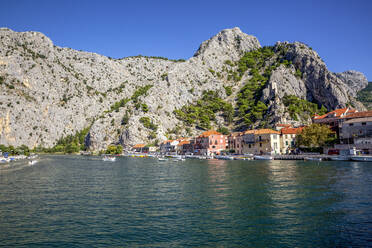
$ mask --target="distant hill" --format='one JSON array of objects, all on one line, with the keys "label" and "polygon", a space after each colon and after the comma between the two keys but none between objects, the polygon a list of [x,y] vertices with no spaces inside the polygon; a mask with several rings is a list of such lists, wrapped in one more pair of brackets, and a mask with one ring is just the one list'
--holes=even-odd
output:
[{"label": "distant hill", "polygon": [[370,110],[372,109],[372,82],[369,82],[367,86],[367,87],[358,92],[357,96],[357,100],[361,102]]}]

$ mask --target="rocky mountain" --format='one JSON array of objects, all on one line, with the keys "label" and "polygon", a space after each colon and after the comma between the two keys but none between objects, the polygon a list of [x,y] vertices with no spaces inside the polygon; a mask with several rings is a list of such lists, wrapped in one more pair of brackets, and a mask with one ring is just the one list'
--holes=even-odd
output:
[{"label": "rocky mountain", "polygon": [[357,71],[351,70],[340,73],[336,73],[335,75],[339,78],[344,82],[345,82],[348,87],[349,85],[349,92],[353,95],[351,96],[356,97],[358,92],[367,87],[368,83],[367,79],[364,75],[363,73]]},{"label": "rocky mountain", "polygon": [[365,87],[365,77],[360,73],[354,71],[337,74],[330,72],[317,53],[305,44],[297,42],[293,43],[279,42],[273,46],[262,48],[256,38],[242,32],[239,28],[225,29],[210,39],[203,42],[193,57],[187,60],[170,60],[160,57],[148,57],[140,56],[114,59],[97,54],[55,46],[49,38],[39,32],[15,32],[6,28],[1,28],[0,36],[0,144],[19,146],[23,144],[29,146],[53,147],[64,137],[84,134],[85,145],[91,150],[101,150],[112,144],[132,145],[138,143],[151,143],[172,137],[197,134],[207,128],[226,128],[230,130],[237,130],[260,126],[270,126],[278,122],[308,122],[311,114],[329,109],[348,106],[364,109],[363,105],[355,99],[357,90]]}]

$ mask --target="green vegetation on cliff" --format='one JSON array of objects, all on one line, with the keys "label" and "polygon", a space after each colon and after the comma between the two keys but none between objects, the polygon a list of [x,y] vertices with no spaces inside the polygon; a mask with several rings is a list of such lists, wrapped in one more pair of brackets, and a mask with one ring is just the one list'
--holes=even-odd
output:
[{"label": "green vegetation on cliff", "polygon": [[120,145],[109,145],[106,151],[105,150],[105,154],[121,154],[123,150],[123,147]]},{"label": "green vegetation on cliff", "polygon": [[137,103],[140,96],[147,94],[147,91],[152,87],[154,86],[152,85],[145,85],[147,86],[140,87],[134,92],[130,100],[134,101],[133,102],[133,103]]},{"label": "green vegetation on cliff", "polygon": [[260,99],[262,95],[262,92],[268,81],[271,75],[271,71],[277,67],[273,66],[270,66],[269,60],[274,56],[273,47],[263,47],[263,48],[253,51],[245,53],[243,57],[237,62],[239,75],[237,79],[240,80],[244,73],[249,69],[251,77],[245,84],[239,92],[237,96],[238,116],[243,119],[243,120],[246,125],[250,125],[259,120],[263,120],[268,108]]},{"label": "green vegetation on cliff", "polygon": [[357,96],[357,100],[361,102],[370,110],[372,109],[372,82],[369,82],[366,88],[365,88],[358,92]]},{"label": "green vegetation on cliff", "polygon": [[217,92],[213,91],[204,91],[202,97],[196,103],[184,106],[180,109],[174,111],[176,117],[184,122],[189,125],[196,125],[203,129],[211,129],[211,121],[216,121],[216,113],[220,112],[224,115],[225,122],[230,123],[233,117],[233,108],[231,104],[226,102],[222,100]]},{"label": "green vegetation on cliff", "polygon": [[77,132],[73,135],[69,135],[58,140],[57,143],[53,148],[49,149],[45,149],[44,152],[53,152],[74,153],[78,152],[82,150],[86,150],[85,143],[85,138],[89,132],[90,128],[90,126],[78,132]]},{"label": "green vegetation on cliff", "polygon": [[286,95],[283,100],[283,102],[290,114],[291,118],[298,121],[300,117],[300,119],[306,119],[310,117],[314,116],[314,114],[322,115],[326,113],[327,113],[327,109],[323,105],[320,109],[317,104],[299,98],[293,95]]},{"label": "green vegetation on cliff", "polygon": [[156,132],[158,128],[158,126],[151,121],[149,117],[142,117],[138,120],[143,124],[143,126]]},{"label": "green vegetation on cliff", "polygon": [[8,153],[10,155],[19,155],[23,154],[27,156],[30,154],[30,150],[26,145],[22,145],[18,147],[10,146],[0,145],[0,151],[3,153]]}]

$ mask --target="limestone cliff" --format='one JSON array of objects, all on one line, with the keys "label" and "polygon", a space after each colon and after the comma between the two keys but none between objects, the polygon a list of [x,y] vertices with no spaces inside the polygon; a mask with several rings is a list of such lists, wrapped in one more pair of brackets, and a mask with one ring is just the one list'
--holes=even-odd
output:
[{"label": "limestone cliff", "polygon": [[[55,46],[49,38],[39,32],[16,32],[2,27],[0,31],[0,144],[19,146],[24,144],[30,147],[40,146],[49,147],[54,146],[57,140],[90,126],[89,133],[86,140],[91,150],[102,150],[112,143],[127,145],[165,139],[177,125],[180,130],[178,135],[185,135],[188,127],[188,135],[198,134],[201,130],[193,126],[189,127],[175,117],[174,111],[199,100],[204,91],[210,90],[218,92],[220,98],[236,107],[236,95],[250,77],[248,70],[237,82],[227,76],[235,70],[234,64],[247,52],[261,48],[257,39],[253,36],[245,34],[238,28],[224,30],[202,44],[193,57],[185,61],[174,61],[159,57],[145,57],[141,56],[118,59],[113,59],[97,54]],[[262,100],[270,107],[266,113],[271,124],[280,121],[291,121],[291,116],[287,115],[281,99],[286,94],[292,95],[321,104],[330,109],[350,104],[362,109],[362,105],[354,99],[356,89],[358,82],[354,80],[351,86],[349,79],[328,71],[325,65],[316,53],[301,43],[285,44],[287,48],[284,56],[293,63],[290,67],[279,66],[273,71],[263,91]],[[294,76],[297,69],[302,71],[302,78]],[[232,94],[227,96],[225,88],[231,86]],[[228,127],[233,130],[239,124],[232,123]],[[232,65],[227,65],[225,61],[230,61]]]}]

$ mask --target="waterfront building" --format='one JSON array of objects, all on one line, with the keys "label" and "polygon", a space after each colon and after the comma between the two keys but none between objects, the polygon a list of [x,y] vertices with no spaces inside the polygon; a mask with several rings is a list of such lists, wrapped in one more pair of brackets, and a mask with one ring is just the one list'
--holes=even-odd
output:
[{"label": "waterfront building", "polygon": [[301,132],[304,127],[300,127],[294,128],[296,127],[287,126],[289,127],[280,128],[280,146],[281,154],[288,154],[294,151],[296,146],[296,136]]},{"label": "waterfront building", "polygon": [[204,132],[199,136],[195,139],[194,149],[194,153],[201,155],[218,155],[223,151],[228,149],[228,147],[227,136],[213,130],[209,130],[209,131]]},{"label": "waterfront building", "polygon": [[[372,116],[369,117],[353,118],[348,117],[343,119],[340,123],[340,145],[336,145],[335,148],[343,149],[341,148],[347,149],[354,146],[357,150],[361,150],[365,153],[372,154]],[[370,114],[365,112],[372,112],[372,111],[366,111],[362,114],[356,115],[355,116],[367,116]]]},{"label": "waterfront building", "polygon": [[177,151],[177,145],[179,144],[179,140],[166,140],[160,144],[160,152],[164,154],[169,154],[178,152]]},{"label": "waterfront building", "polygon": [[337,109],[320,116],[319,115],[315,115],[312,119],[313,123],[322,124],[328,125],[331,129],[333,131],[336,133],[337,137],[339,137],[339,127],[340,119],[349,115],[354,114],[358,112],[356,109],[353,109],[348,107],[348,108]]},{"label": "waterfront building", "polygon": [[236,154],[242,154],[242,133],[240,132],[234,132],[227,136],[228,144],[228,149],[232,152]]},{"label": "waterfront building", "polygon": [[143,149],[144,151],[145,145],[146,144],[137,144],[133,146],[132,149],[136,152],[144,152]]},{"label": "waterfront building", "polygon": [[178,149],[177,149],[179,154],[188,155],[189,155],[193,154],[194,150],[194,146],[193,148],[194,143],[193,140],[183,140],[177,145]]},{"label": "waterfront building", "polygon": [[270,129],[259,129],[255,130],[246,130],[242,136],[242,143],[241,141],[242,149],[242,154],[254,154],[256,155],[261,154],[268,154],[272,155],[276,154],[280,154],[280,132]]}]

